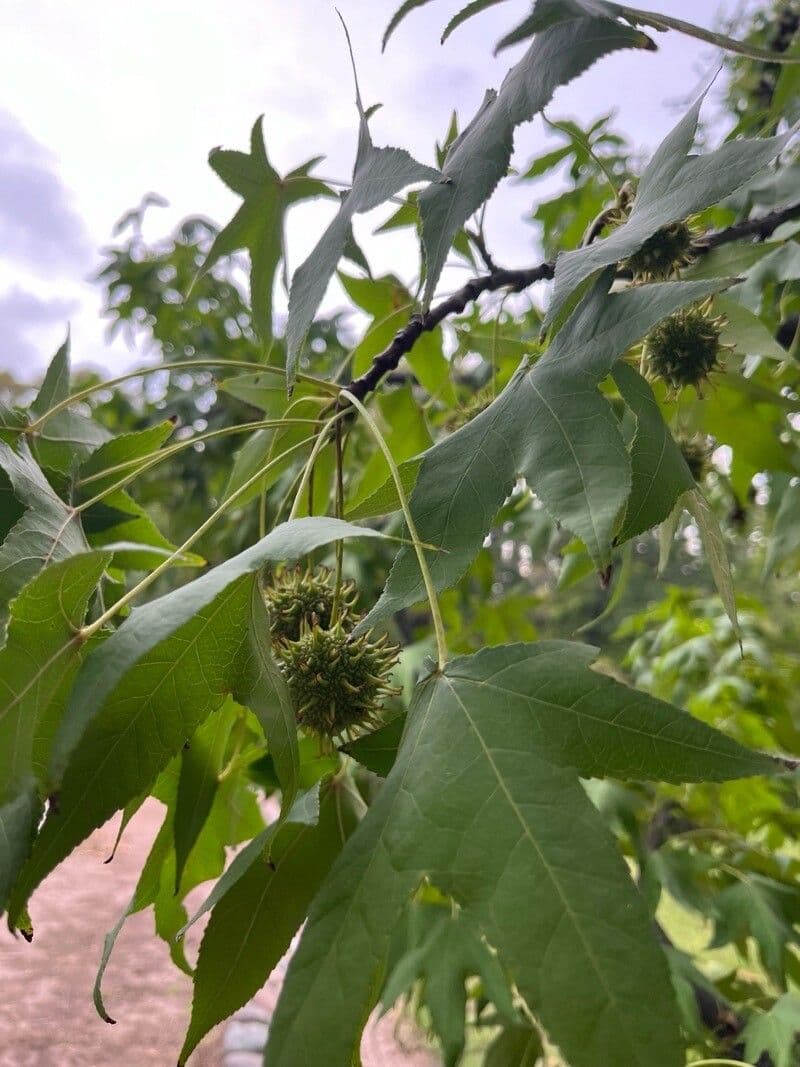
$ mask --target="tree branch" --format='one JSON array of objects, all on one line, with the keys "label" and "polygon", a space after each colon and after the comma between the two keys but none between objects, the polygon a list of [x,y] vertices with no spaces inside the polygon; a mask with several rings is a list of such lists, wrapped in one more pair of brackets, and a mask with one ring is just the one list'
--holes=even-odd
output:
[{"label": "tree branch", "polygon": [[[555,262],[543,262],[537,266],[521,270],[494,269],[490,273],[474,278],[446,300],[422,314],[414,315],[396,335],[388,347],[375,357],[368,370],[349,384],[347,389],[361,401],[377,387],[383,377],[396,369],[401,359],[409,352],[422,334],[431,331],[450,315],[459,314],[483,293],[506,289],[512,292],[520,292],[536,282],[554,278]],[[757,240],[765,240],[784,222],[800,217],[800,201],[760,217],[735,224],[723,230],[706,235],[695,243],[696,253],[701,255],[718,246],[751,237]]]},{"label": "tree branch", "polygon": [[400,330],[386,349],[375,357],[368,370],[349,384],[348,390],[360,400],[374,390],[383,377],[397,367],[402,357],[408,353],[422,334],[431,331],[450,315],[459,314],[482,293],[504,289],[518,293],[539,280],[553,279],[554,264],[547,262],[535,267],[521,270],[498,269],[489,274],[474,278],[450,297],[424,314],[413,316],[405,327]]}]

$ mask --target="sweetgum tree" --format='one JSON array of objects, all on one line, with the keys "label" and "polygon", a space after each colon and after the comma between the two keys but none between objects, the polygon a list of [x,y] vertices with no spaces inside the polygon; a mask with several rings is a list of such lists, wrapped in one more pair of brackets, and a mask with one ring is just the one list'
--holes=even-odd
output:
[{"label": "sweetgum tree", "polygon": [[[797,4],[764,7],[740,40],[605,0],[541,0],[499,43],[528,48],[468,123],[454,122],[428,164],[373,142],[358,87],[356,164],[344,191],[316,176],[316,158],[281,176],[270,163],[260,119],[246,151],[213,150],[209,163],[242,203],[225,228],[192,218],[162,245],[147,246],[131,212],[100,276],[114,327],[149,333],[164,357],[158,368],[72,385],[68,343],[58,351],[33,402],[1,411],[0,897],[11,931],[34,937],[37,886],[95,829],[119,812],[121,833],[149,794],[165,805],[165,819],[125,915],[107,936],[94,996],[103,1019],[102,978],[126,915],[150,906],[176,965],[194,977],[194,995],[181,1064],[209,1031],[258,991],[305,921],[264,1053],[269,1065],[352,1064],[369,1011],[405,998],[452,1065],[469,1049],[487,1064],[674,1067],[687,1063],[792,1065],[800,1020],[797,753],[800,740],[796,606],[800,549],[800,288],[800,170],[791,133],[800,112]],[[580,124],[543,115],[560,87],[620,48],[652,51],[669,28],[726,50],[728,127],[720,144],[695,151],[703,97],[694,101],[650,159],[641,160],[607,116]],[[495,262],[483,208],[508,179],[517,127],[541,115],[553,142],[530,162],[515,158],[515,180],[530,183],[531,216],[548,259],[519,270]],[[356,215],[387,204],[381,231],[405,228],[422,253],[419,278],[375,277],[351,227]],[[329,197],[332,221],[288,282],[283,234],[296,202]],[[358,317],[319,317],[320,302],[336,274]],[[451,254],[471,270],[467,284],[445,295],[439,280]],[[197,961],[183,954],[184,928],[210,912]],[[565,168],[566,189],[550,201],[538,194],[539,178]],[[286,329],[277,329],[272,294],[281,281],[290,292]],[[498,1],[476,0],[452,19],[445,36]],[[191,917],[181,903],[192,888],[212,881],[204,905]],[[426,0],[409,0],[389,22],[392,30]],[[263,798],[274,793],[281,813],[265,825]],[[588,629],[601,649],[569,638]],[[249,271],[249,300],[237,283]]]}]

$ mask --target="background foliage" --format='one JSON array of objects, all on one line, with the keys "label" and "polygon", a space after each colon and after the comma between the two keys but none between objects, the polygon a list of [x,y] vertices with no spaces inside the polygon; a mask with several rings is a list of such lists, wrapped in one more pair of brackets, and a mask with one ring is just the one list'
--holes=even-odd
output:
[{"label": "background foliage", "polygon": [[[796,756],[800,748],[798,625],[800,538],[800,234],[799,161],[787,131],[800,115],[800,66],[775,62],[800,55],[798,5],[783,1],[760,7],[712,93],[724,116],[697,131],[699,100],[648,161],[607,116],[559,117],[552,93],[603,55],[620,48],[654,48],[663,19],[599,0],[538,0],[529,18],[500,41],[533,40],[514,72],[471,121],[456,115],[430,166],[373,143],[359,96],[355,172],[344,191],[316,177],[314,158],[282,177],[271,166],[258,121],[247,152],[214,150],[210,166],[243,200],[227,227],[192,217],[156,244],[140,236],[148,199],[123,219],[99,275],[111,329],[151,339],[162,359],[156,371],[109,383],[71,372],[67,341],[34,398],[9,380],[0,433],[0,578],[5,646],[0,650],[0,896],[12,928],[29,937],[36,920],[35,886],[94,828],[121,810],[121,832],[148,794],[165,804],[165,817],[126,914],[148,907],[176,965],[194,976],[195,996],[182,1057],[261,986],[311,912],[270,1037],[269,1064],[348,1063],[369,1008],[403,999],[450,1063],[672,1066],[706,1059],[792,1067],[800,1023],[800,867]],[[332,745],[301,732],[260,588],[301,557],[354,580],[361,612],[403,646],[377,729]],[[720,320],[725,351],[709,383],[677,392],[650,374],[642,340],[664,317],[697,302]],[[529,223],[544,260],[521,272],[494,263],[486,201],[503,179],[530,189]],[[374,276],[350,229],[353,214],[385,204],[379,233],[405,227],[425,255],[419,277]],[[333,220],[291,283],[287,323],[273,309],[291,204],[308,197],[330,198]],[[631,278],[632,258],[658,228],[690,218],[694,243],[689,261],[663,278]],[[188,891],[213,880],[203,912],[212,911],[197,961],[182,952]],[[515,127],[542,112],[543,153],[509,171]],[[471,281],[451,295],[436,287],[449,256],[469,268]],[[335,271],[349,299],[346,313],[316,314]],[[102,976],[125,916],[107,939],[94,999],[103,1018]],[[445,36],[495,3],[478,0],[448,25]],[[543,200],[541,179],[558,175],[560,192]],[[265,798],[275,795],[282,814],[265,825]],[[435,667],[441,632],[454,659]],[[369,419],[392,455],[393,476]],[[392,25],[422,4],[404,3]]]}]

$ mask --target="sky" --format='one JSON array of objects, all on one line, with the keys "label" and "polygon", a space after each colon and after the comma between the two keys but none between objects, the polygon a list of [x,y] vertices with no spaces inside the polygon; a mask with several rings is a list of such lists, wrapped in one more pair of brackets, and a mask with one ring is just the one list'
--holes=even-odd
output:
[{"label": "sky", "polygon": [[[107,339],[98,288],[92,281],[116,220],[151,190],[166,198],[170,206],[151,210],[144,234],[153,239],[167,234],[186,214],[200,214],[225,223],[239,203],[207,166],[208,150],[216,145],[246,149],[253,120],[263,113],[267,147],[273,164],[283,173],[314,155],[325,154],[318,175],[344,181],[351,175],[357,125],[349,59],[333,1],[317,0],[132,0],[111,4],[104,0],[4,0],[0,22],[0,365],[22,381],[36,381],[71,324],[73,361],[119,373],[143,358],[147,349]],[[405,146],[419,161],[433,164],[433,143],[443,136],[454,107],[464,123],[474,114],[487,87],[498,87],[506,70],[524,52],[524,45],[492,57],[492,44],[529,11],[529,0],[508,0],[460,28],[442,48],[440,30],[466,0],[434,0],[409,16],[381,55],[382,30],[400,0],[337,0],[351,33],[364,101],[383,105],[370,122],[374,143]],[[626,52],[607,58],[557,94],[548,111],[550,118],[576,117],[582,124],[614,110],[616,127],[646,152],[653,149],[717,67],[718,57],[707,45],[670,32],[657,35],[658,53]],[[544,188],[510,184],[490,205],[485,223],[493,255],[505,267],[535,263],[534,231],[520,221]],[[391,206],[360,221],[356,231],[375,269],[414,275],[419,255],[411,231],[389,236],[371,236]],[[312,248],[333,211],[330,203],[315,202],[292,213],[288,238],[290,269],[294,269]],[[740,0],[652,0],[652,8],[711,27],[742,8]],[[520,165],[545,147],[550,136],[539,118],[518,131],[514,162]],[[330,309],[343,303],[335,282],[323,306]],[[285,308],[285,296],[277,293],[276,308]]]}]

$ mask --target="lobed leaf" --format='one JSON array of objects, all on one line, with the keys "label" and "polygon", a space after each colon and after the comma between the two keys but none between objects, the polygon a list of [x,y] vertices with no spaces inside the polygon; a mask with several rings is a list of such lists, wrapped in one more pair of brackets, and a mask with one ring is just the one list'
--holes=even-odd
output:
[{"label": "lobed leaf", "polygon": [[488,90],[478,112],[450,147],[442,167],[443,179],[425,188],[419,195],[423,247],[426,265],[425,307],[430,304],[448,253],[457,234],[467,220],[489,197],[508,170],[513,149],[514,129],[520,124],[529,121],[548,104],[557,88],[571,81],[604,55],[623,48],[653,48],[652,42],[644,34],[606,18],[587,18],[555,26],[538,36],[525,55],[507,74],[499,91]]},{"label": "lobed leaf", "polygon": [[100,553],[87,553],[50,565],[29,583],[12,603],[7,642],[0,652],[0,853],[0,910],[5,908],[12,885],[28,855],[41,812],[40,794],[47,793],[46,771],[50,747],[67,693],[88,648],[75,635],[83,622],[87,605],[111,556]]},{"label": "lobed leaf", "polygon": [[796,63],[799,59],[770,49],[765,49],[730,37],[664,13],[645,11],[607,0],[536,0],[532,14],[507,35],[498,43],[497,51],[524,40],[548,27],[585,16],[620,18],[635,26],[646,26],[658,31],[675,30],[728,51],[734,52],[752,59],[773,63]]},{"label": "lobed leaf", "polygon": [[[606,294],[607,280],[600,280],[584,299],[542,357],[530,370],[524,362],[502,394],[472,421],[424,454],[410,504],[421,540],[441,550],[430,555],[429,566],[437,589],[445,588],[457,580],[477,553],[497,512],[519,477],[524,477],[555,519],[582,539],[597,567],[606,567],[620,512],[628,498],[631,482],[630,462],[613,409],[597,389],[622,354],[661,318],[715,290],[720,281],[642,285],[614,295]],[[414,553],[403,547],[396,559],[382,596],[362,625],[366,629],[400,608],[423,600],[424,591]]]},{"label": "lobed leaf", "polygon": [[652,390],[646,380],[633,368],[620,361],[611,373],[623,398],[636,417],[637,427],[630,451],[632,476],[631,489],[622,526],[616,538],[618,543],[623,543],[635,536],[658,525],[666,519],[683,493],[695,488],[695,483],[678,446],[665,423]]},{"label": "lobed leaf", "polygon": [[777,137],[727,142],[714,151],[703,155],[690,155],[695,136],[703,97],[701,96],[659,146],[640,178],[634,204],[627,221],[608,236],[582,248],[562,253],[556,260],[553,292],[545,324],[552,324],[573,293],[600,270],[633,254],[660,228],[682,220],[720,201],[751,179],[781,151],[791,134]]},{"label": "lobed leaf", "polygon": [[241,687],[249,692],[254,666],[248,635],[254,574],[266,561],[296,558],[344,536],[382,536],[378,533],[333,519],[307,517],[280,525],[258,543],[190,583],[136,610],[86,661],[76,679],[51,754],[49,776],[60,786],[58,811],[50,810],[15,892],[14,915],[18,913],[34,888],[81,840],[134,797],[145,791],[208,715],[220,706],[230,692],[237,698]]},{"label": "lobed leaf", "polygon": [[284,255],[284,220],[288,209],[297,202],[318,197],[334,197],[334,193],[327,184],[308,173],[319,160],[312,159],[282,178],[271,165],[265,148],[262,115],[252,127],[250,154],[216,148],[210,153],[209,164],[221,179],[243,202],[231,221],[217,235],[200,271],[201,275],[212,269],[219,259],[246,248],[250,255],[251,306],[255,325],[262,339],[272,338],[272,309],[274,282],[279,262]]},{"label": "lobed leaf", "polygon": [[218,896],[201,944],[195,973],[191,1020],[179,1061],[182,1065],[205,1034],[247,1002],[259,990],[287,950],[332,863],[358,824],[361,811],[343,780],[333,781],[318,809],[318,822],[296,810],[270,837],[268,853],[264,843],[272,826],[261,837],[259,849],[248,846],[249,865]]},{"label": "lobed leaf", "polygon": [[[753,773],[771,765],[667,705],[631,711],[641,696],[585,670],[592,653],[580,646],[558,642],[490,649],[455,661],[420,684],[411,707],[398,758],[375,803],[337,861],[313,905],[300,945],[292,960],[269,1037],[266,1059],[277,1067],[323,1062],[336,1067],[350,1064],[384,969],[396,915],[424,878],[457,900],[467,921],[483,933],[522,996],[574,1067],[619,1063],[649,1067],[677,1067],[683,1060],[677,1015],[666,962],[654,938],[648,909],[633,885],[608,830],[579,783],[577,773],[593,769],[616,773],[622,759],[636,776],[667,771],[672,780]],[[713,742],[694,744],[697,727]]]},{"label": "lobed leaf", "polygon": [[79,514],[61,500],[52,488],[24,442],[20,446],[20,451],[16,452],[4,442],[0,440],[0,463],[8,477],[16,497],[27,509],[11,529],[0,550],[0,626],[6,622],[9,602],[40,570],[50,564],[88,550],[89,546],[82,528]]},{"label": "lobed leaf", "polygon": [[360,119],[358,146],[351,187],[342,199],[338,212],[309,256],[294,274],[290,291],[288,319],[286,329],[287,355],[287,383],[291,389],[296,376],[297,366],[307,335],[325,291],[348,244],[353,216],[377,207],[412,183],[441,178],[438,171],[415,160],[403,149],[373,147],[366,117],[357,88],[357,102]]}]

